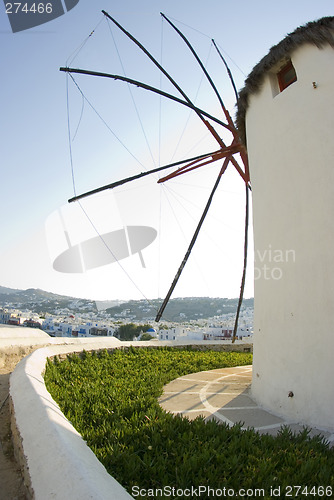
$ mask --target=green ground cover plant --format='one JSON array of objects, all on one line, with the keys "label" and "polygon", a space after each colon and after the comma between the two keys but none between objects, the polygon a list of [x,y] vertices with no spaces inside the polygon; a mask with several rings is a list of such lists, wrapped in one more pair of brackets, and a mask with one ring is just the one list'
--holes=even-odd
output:
[{"label": "green ground cover plant", "polygon": [[[241,424],[232,427],[198,418],[192,422],[181,416],[174,416],[162,410],[158,403],[164,385],[175,378],[190,373],[217,368],[252,364],[251,353],[200,351],[192,349],[156,348],[129,348],[67,356],[66,360],[60,361],[57,357],[48,361],[45,377],[46,386],[66,416],[80,433],[111,475],[121,483],[131,494],[134,486],[147,490],[149,499],[153,489],[169,486],[181,490],[207,485],[213,488],[232,488],[236,491],[241,487],[251,492],[262,487],[266,495],[261,498],[272,498],[269,493],[276,487],[276,498],[286,498],[287,489],[292,485],[301,485],[305,489],[292,490],[292,498],[305,498],[305,492],[313,498],[332,498],[331,489],[319,489],[334,486],[334,452],[321,437],[310,438],[307,430],[296,435],[286,428],[276,438],[241,429]],[[158,498],[174,498],[169,494]],[[201,498],[213,497],[205,494]]]}]

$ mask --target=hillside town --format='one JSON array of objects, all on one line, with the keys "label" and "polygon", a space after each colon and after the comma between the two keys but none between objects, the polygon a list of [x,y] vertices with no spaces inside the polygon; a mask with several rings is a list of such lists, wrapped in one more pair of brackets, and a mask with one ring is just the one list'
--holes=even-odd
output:
[{"label": "hillside town", "polygon": [[[112,316],[105,311],[73,313],[70,309],[66,308],[47,314],[39,314],[28,309],[21,309],[9,307],[0,309],[0,323],[3,324],[42,329],[52,337],[76,337],[117,336],[119,326],[134,322],[132,316],[127,316],[127,308],[123,313]],[[225,340],[232,339],[235,319],[235,314],[231,312],[206,319],[199,319],[182,322],[166,322],[155,324],[153,316],[145,321],[135,321],[137,326],[143,325],[143,329],[135,340],[150,339],[174,341]],[[237,333],[237,338],[242,339],[246,337],[247,341],[251,341],[253,330],[253,307],[247,307],[241,311]]]}]

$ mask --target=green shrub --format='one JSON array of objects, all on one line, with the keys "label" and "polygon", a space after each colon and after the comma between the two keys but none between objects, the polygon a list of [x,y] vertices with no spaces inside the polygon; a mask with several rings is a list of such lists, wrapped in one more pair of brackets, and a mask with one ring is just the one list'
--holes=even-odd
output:
[{"label": "green shrub", "polygon": [[333,452],[320,437],[309,439],[307,431],[295,436],[286,428],[275,438],[269,435],[261,435],[251,430],[242,430],[240,424],[232,427],[199,418],[191,421],[181,416],[174,416],[163,411],[157,401],[165,384],[178,377],[189,373],[217,368],[251,364],[251,354],[207,351],[202,352],[190,349],[155,348],[130,348],[98,353],[85,353],[81,356],[72,355],[62,362],[56,359],[48,362],[45,379],[48,389],[63,411],[110,473],[114,477],[131,492],[133,486],[144,488],[162,488],[166,485],[177,488],[190,488],[205,484],[214,488],[265,488],[268,495],[271,487],[279,484],[282,489],[280,498],[285,498],[283,487],[287,485],[319,486],[334,485],[334,459]]}]

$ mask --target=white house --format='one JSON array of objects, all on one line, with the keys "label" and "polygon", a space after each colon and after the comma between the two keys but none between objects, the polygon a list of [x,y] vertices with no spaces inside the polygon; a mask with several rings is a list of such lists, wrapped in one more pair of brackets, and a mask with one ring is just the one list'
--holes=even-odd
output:
[{"label": "white house", "polygon": [[[178,326],[167,329],[163,329],[159,330],[158,335],[159,340],[170,340],[174,341],[185,340],[199,341],[206,340],[214,340],[216,341],[232,339],[233,335],[233,326],[223,326],[225,325],[217,326],[211,325],[204,328],[197,328],[193,329],[183,326]],[[237,335],[238,338],[247,337],[253,334],[251,327],[244,326],[243,328],[238,328]]]},{"label": "white house", "polygon": [[6,324],[10,318],[12,314],[5,309],[1,309],[0,312],[0,323]]},{"label": "white house", "polygon": [[299,28],[270,50],[250,74],[240,95],[237,119],[238,127],[248,151],[253,201],[255,259],[254,354],[252,394],[261,405],[293,420],[297,419],[307,424],[334,429],[334,229],[333,225],[334,203],[334,17],[327,17]]},{"label": "white house", "polygon": [[203,340],[204,336],[204,333],[202,329],[192,330],[186,327],[182,326],[176,326],[178,327],[173,327],[169,329],[163,329],[159,330],[159,337],[158,335],[159,340],[170,340],[174,341],[181,340],[193,340],[197,341],[199,340]]},{"label": "white house", "polygon": [[55,326],[54,319],[51,315],[51,317],[45,317],[45,318],[42,323],[42,329],[46,331],[48,333],[53,336],[56,328]]},{"label": "white house", "polygon": [[102,325],[100,326],[90,327],[90,335],[93,336],[113,336],[115,329],[104,325]]},{"label": "white house", "polygon": [[71,337],[72,335],[73,325],[72,323],[68,323],[62,322],[58,324],[58,326],[55,331],[56,335],[56,336],[67,337]]},{"label": "white house", "polygon": [[221,340],[232,339],[233,335],[233,327],[231,326],[215,326],[211,325],[206,330],[204,336],[204,340]]},{"label": "white house", "polygon": [[57,320],[53,317],[46,317],[42,324],[42,328],[48,333],[52,336],[61,337],[71,337],[106,336],[113,336],[116,328],[106,325],[102,325],[98,323],[94,322],[88,322],[85,324],[76,324],[74,316],[70,316],[67,321],[61,321]]}]

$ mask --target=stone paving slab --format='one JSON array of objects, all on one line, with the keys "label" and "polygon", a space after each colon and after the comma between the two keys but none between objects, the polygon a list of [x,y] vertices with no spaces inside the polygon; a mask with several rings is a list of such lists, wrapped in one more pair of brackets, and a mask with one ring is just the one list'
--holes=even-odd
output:
[{"label": "stone paving slab", "polygon": [[[297,422],[286,422],[283,418],[261,408],[256,403],[252,398],[250,390],[252,374],[252,366],[242,366],[241,367],[220,369],[199,372],[178,378],[165,386],[163,394],[159,399],[160,404],[166,411],[176,414],[181,414],[192,420],[200,416],[208,420],[214,420],[232,425],[242,422],[242,429],[252,428],[261,433],[276,435],[283,425],[288,425],[294,433],[304,430],[304,426]],[[318,429],[312,429],[310,435],[322,435],[329,441],[334,444],[334,434]]]},{"label": "stone paving slab", "polygon": [[257,407],[253,407],[251,408],[247,407],[235,409],[230,407],[228,412],[225,408],[218,410],[218,415],[221,415],[230,420],[234,423],[242,423],[244,428],[248,428],[251,427],[255,429],[269,426],[276,425],[280,426],[284,424],[284,420],[269,413],[268,412]]},{"label": "stone paving slab", "polygon": [[257,406],[255,402],[251,398],[245,394],[237,394],[239,395],[231,394],[226,394],[223,393],[219,394],[206,395],[207,401],[213,406],[218,408],[216,409],[224,408],[224,410],[229,410],[233,408],[242,408],[247,407],[251,408]]},{"label": "stone paving slab", "polygon": [[166,393],[170,392],[174,393],[185,392],[193,392],[198,393],[199,390],[206,385],[206,381],[200,382],[195,382],[191,380],[189,380],[177,379],[177,380],[170,383],[165,386]]},{"label": "stone paving slab", "polygon": [[160,399],[160,404],[165,404],[173,407],[173,413],[178,412],[183,413],[185,408],[187,412],[194,409],[203,409],[202,402],[198,399],[193,397],[193,393],[179,393],[181,394],[176,394],[171,398],[169,395]]}]

